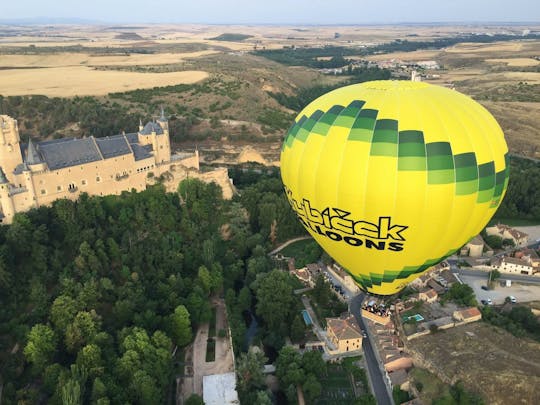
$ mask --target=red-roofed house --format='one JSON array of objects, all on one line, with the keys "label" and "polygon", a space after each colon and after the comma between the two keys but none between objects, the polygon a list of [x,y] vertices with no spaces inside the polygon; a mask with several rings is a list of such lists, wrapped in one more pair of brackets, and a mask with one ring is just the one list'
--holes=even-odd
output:
[{"label": "red-roofed house", "polygon": [[432,288],[429,289],[421,292],[418,295],[419,300],[424,301],[428,303],[432,303],[436,301],[437,301],[438,295],[436,291]]},{"label": "red-roofed house", "polygon": [[453,317],[456,321],[465,323],[474,322],[480,320],[482,316],[480,311],[478,308],[474,307],[470,307],[462,310],[458,310],[453,312]]},{"label": "red-roofed house", "polygon": [[327,326],[327,335],[330,340],[337,348],[339,352],[346,352],[360,350],[362,346],[362,335],[361,330],[353,316],[351,315],[346,318],[326,318]]},{"label": "red-roofed house", "polygon": [[512,239],[516,247],[523,247],[527,245],[528,241],[528,234],[515,229],[503,224],[498,224],[491,227],[486,227],[486,233],[489,235],[495,235],[500,237],[503,239]]}]

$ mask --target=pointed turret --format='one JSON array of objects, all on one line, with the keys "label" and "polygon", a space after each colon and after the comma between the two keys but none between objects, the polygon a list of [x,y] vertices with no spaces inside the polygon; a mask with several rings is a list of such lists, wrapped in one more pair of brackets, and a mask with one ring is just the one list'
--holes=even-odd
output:
[{"label": "pointed turret", "polygon": [[27,155],[26,163],[31,165],[38,164],[42,163],[43,161],[39,153],[36,148],[31,139],[29,139]]},{"label": "pointed turret", "polygon": [[144,127],[142,121],[142,119],[140,119],[139,124],[139,132],[140,132],[142,131]]},{"label": "pointed turret", "polygon": [[161,105],[161,114],[159,120],[159,121],[164,122],[168,121],[167,120],[165,116],[164,109],[163,105],[162,107]]}]

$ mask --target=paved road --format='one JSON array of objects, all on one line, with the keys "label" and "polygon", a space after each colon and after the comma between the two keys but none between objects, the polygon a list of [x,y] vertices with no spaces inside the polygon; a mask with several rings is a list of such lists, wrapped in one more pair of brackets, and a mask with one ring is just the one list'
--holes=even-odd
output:
[{"label": "paved road", "polygon": [[[515,282],[538,284],[540,284],[540,277],[534,276],[521,275],[517,274],[501,273],[500,280],[511,280]],[[473,270],[462,268],[458,268],[452,267],[452,272],[461,275],[482,278],[488,280],[489,272],[480,270]]]},{"label": "paved road", "polygon": [[[393,401],[388,392],[377,358],[374,353],[374,349],[368,337],[363,339],[362,345],[364,351],[364,355],[369,374],[370,380],[373,386],[373,394],[375,397],[378,405],[393,405]],[[355,317],[362,330],[367,330],[367,329],[360,314],[361,305],[364,298],[364,293],[360,293],[350,301],[350,311]]]}]

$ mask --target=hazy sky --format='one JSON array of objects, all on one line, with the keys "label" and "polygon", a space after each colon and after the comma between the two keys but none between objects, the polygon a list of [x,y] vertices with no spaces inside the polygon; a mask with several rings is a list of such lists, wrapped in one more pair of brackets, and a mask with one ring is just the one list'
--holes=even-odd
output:
[{"label": "hazy sky", "polygon": [[540,22],[540,0],[325,0],[193,0],[189,1],[181,0],[8,0],[2,2],[0,19],[47,17],[79,18],[109,22],[142,22],[155,23],[164,22],[225,24],[229,23],[278,24],[282,23],[295,24],[352,24],[410,22],[436,22],[489,21],[512,22],[521,21]]}]

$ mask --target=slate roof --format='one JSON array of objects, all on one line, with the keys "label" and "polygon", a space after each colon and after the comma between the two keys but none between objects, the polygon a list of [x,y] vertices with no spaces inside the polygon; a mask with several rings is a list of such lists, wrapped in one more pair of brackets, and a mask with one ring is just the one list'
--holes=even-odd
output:
[{"label": "slate roof", "polygon": [[113,157],[131,154],[131,149],[124,135],[114,135],[95,139],[97,145],[104,159],[112,158]]},{"label": "slate roof", "polygon": [[38,147],[49,169],[53,170],[87,163],[102,160],[100,153],[97,148],[93,137],[80,139],[70,138],[39,142]]},{"label": "slate roof", "polygon": [[151,152],[152,150],[152,145],[147,145],[131,144],[131,147],[133,151],[135,157],[135,161],[136,161],[148,158],[152,156]]},{"label": "slate roof", "polygon": [[153,132],[154,132],[158,135],[162,134],[164,133],[162,128],[158,123],[149,121],[143,128],[143,130],[139,132],[144,135],[149,135]]},{"label": "slate roof", "polygon": [[27,151],[27,155],[26,162],[31,165],[34,164],[38,164],[43,162],[43,161],[33,142],[32,142],[30,138],[29,141]]}]

